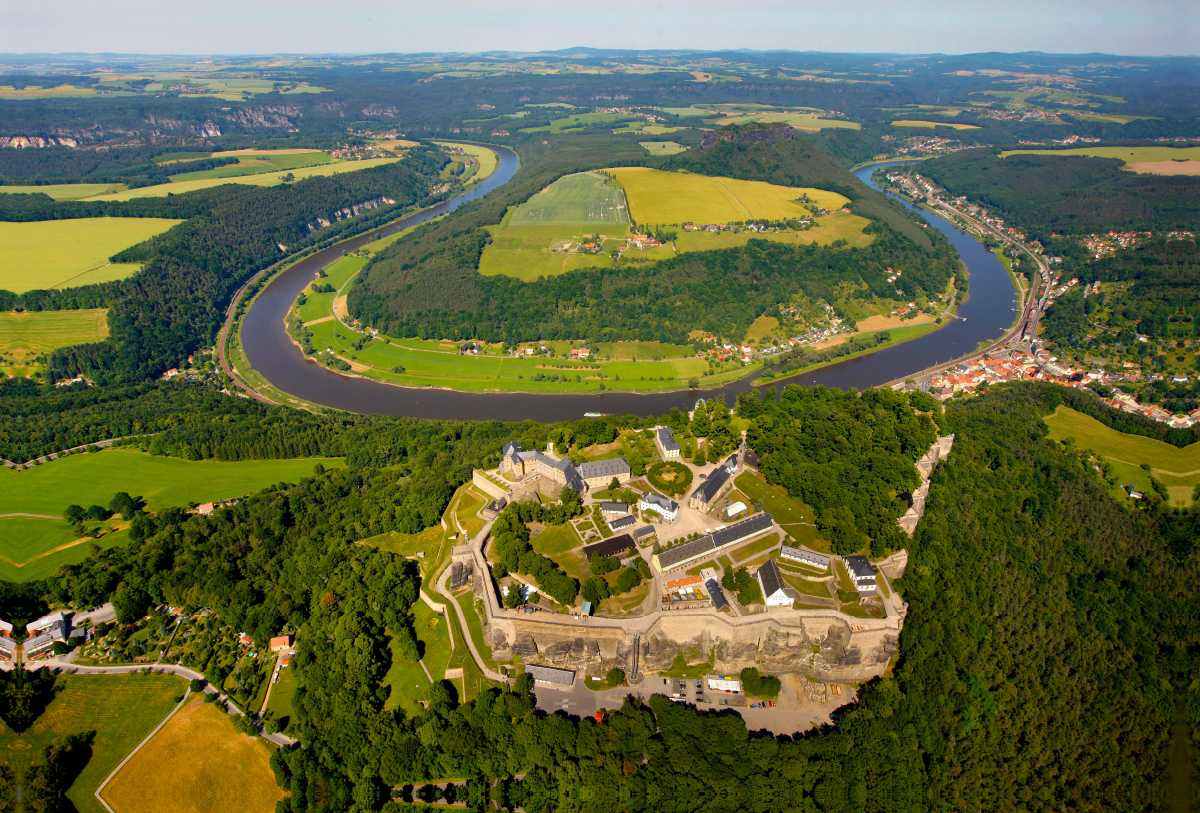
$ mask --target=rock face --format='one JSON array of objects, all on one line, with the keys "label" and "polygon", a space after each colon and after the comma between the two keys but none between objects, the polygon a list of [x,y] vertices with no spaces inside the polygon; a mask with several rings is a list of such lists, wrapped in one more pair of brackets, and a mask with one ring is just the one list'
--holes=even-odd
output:
[{"label": "rock face", "polygon": [[17,135],[15,136],[0,136],[0,148],[13,148],[17,149],[34,148],[41,148],[57,146],[75,147],[79,144],[76,139],[68,137],[50,137]]},{"label": "rock face", "polygon": [[785,140],[794,138],[795,130],[790,126],[741,132],[729,130],[715,130],[707,132],[702,141],[701,146],[705,150],[722,142],[759,144],[767,144],[774,145],[779,138]]},{"label": "rock face", "polygon": [[328,218],[319,217],[306,225],[308,232],[324,227],[328,227],[332,223],[353,217],[364,211],[386,205],[393,205],[396,200],[382,196],[349,207],[345,207],[332,213]]}]

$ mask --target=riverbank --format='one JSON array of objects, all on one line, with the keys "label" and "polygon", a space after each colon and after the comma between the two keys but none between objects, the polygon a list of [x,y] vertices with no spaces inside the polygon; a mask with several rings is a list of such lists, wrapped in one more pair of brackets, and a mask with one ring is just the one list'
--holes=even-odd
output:
[{"label": "riverbank", "polygon": [[[891,336],[888,340],[848,354],[793,370],[776,376],[760,376],[751,383],[756,386],[784,383],[792,383],[787,380],[843,362],[875,353],[894,346],[916,339],[945,327],[944,322],[925,322],[917,324],[887,329]],[[867,336],[881,331],[864,331],[844,336],[846,340],[858,336]]]}]

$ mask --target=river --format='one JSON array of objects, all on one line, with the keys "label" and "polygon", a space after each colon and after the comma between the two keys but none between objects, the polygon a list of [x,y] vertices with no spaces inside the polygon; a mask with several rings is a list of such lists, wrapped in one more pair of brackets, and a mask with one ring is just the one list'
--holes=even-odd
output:
[{"label": "river", "polygon": [[[507,148],[493,147],[501,159],[496,171],[475,188],[447,202],[309,256],[272,280],[244,316],[241,332],[243,348],[254,369],[280,390],[314,403],[360,413],[439,419],[520,421],[528,418],[543,422],[582,418],[585,412],[648,415],[666,414],[673,406],[688,410],[698,397],[724,397],[730,405],[739,393],[750,389],[753,376],[716,390],[646,394],[611,392],[593,395],[502,393],[468,393],[436,389],[406,388],[337,373],[306,358],[285,333],[284,322],[289,308],[319,269],[376,238],[376,234],[389,234],[446,213],[497,188],[511,179],[518,169],[517,155]],[[904,203],[950,239],[969,270],[969,296],[950,325],[916,339],[768,385],[777,387],[790,383],[864,389],[902,377],[975,350],[979,342],[999,339],[1014,321],[1019,298],[1000,260],[980,243],[939,216]],[[870,179],[875,169],[905,162],[895,161],[868,165],[854,174],[874,189],[880,189]]]}]

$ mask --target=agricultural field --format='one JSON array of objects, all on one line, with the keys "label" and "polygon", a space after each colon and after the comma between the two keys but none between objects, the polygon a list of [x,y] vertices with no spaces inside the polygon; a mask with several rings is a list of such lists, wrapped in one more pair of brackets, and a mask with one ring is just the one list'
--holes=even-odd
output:
[{"label": "agricultural field", "polygon": [[754,122],[764,124],[787,124],[797,129],[814,132],[825,129],[861,129],[860,123],[837,119],[826,119],[815,113],[779,111],[768,111],[726,115],[716,123],[720,125],[743,124]]},{"label": "agricultural field", "polygon": [[106,549],[128,543],[128,530],[113,530],[114,526],[127,524],[121,521],[105,523],[101,526],[105,533],[98,538],[78,537],[71,526],[60,519],[33,517],[0,517],[0,579],[16,583],[28,582],[53,576],[63,564],[78,564],[87,557],[91,544]]},{"label": "agricultural field", "polygon": [[215,813],[232,810],[248,812],[273,813],[277,802],[286,795],[278,786],[269,764],[271,750],[265,741],[257,737],[248,737],[237,732],[229,715],[215,706],[196,697],[175,715],[120,771],[102,792],[105,801],[118,813],[137,813],[170,810],[180,813]]},{"label": "agricultural field", "polygon": [[814,219],[812,228],[800,231],[782,230],[774,232],[758,233],[747,231],[738,233],[727,231],[716,232],[696,231],[680,231],[675,242],[678,252],[704,251],[742,246],[752,239],[767,239],[772,241],[797,245],[817,244],[828,245],[838,240],[844,240],[852,247],[866,247],[874,239],[872,235],[863,233],[870,221],[860,216],[837,211],[829,215]]},{"label": "agricultural field", "polygon": [[110,264],[109,257],[165,231],[183,221],[157,218],[82,218],[31,222],[0,222],[0,288],[18,293],[36,289],[51,289],[125,278],[141,268],[136,264]]},{"label": "agricultural field", "polygon": [[20,472],[0,468],[0,513],[29,513],[59,517],[69,504],[78,504],[87,507],[93,504],[107,505],[116,491],[123,491],[145,499],[150,510],[240,497],[281,481],[294,483],[311,474],[316,462],[332,469],[343,465],[342,458],[237,461],[189,461],[124,449],[106,449],[99,452],[72,455]]},{"label": "agricultural field", "polygon": [[1106,158],[1117,158],[1124,162],[1123,169],[1140,173],[1171,175],[1200,175],[1200,147],[1162,147],[1154,146],[1132,147],[1102,147],[1098,146],[1060,150],[1014,150],[1001,153],[1001,157],[1019,154],[1052,155],[1077,155]]},{"label": "agricultural field", "polygon": [[[468,177],[470,181],[480,181],[488,177],[495,172],[499,164],[499,158],[495,151],[479,145],[465,143],[436,141],[436,144],[443,146],[457,147],[475,158],[479,164],[478,172]],[[415,145],[415,142],[404,142],[410,145]]]},{"label": "agricultural field", "polygon": [[628,224],[629,220],[622,191],[612,185],[601,175],[590,171],[561,177],[516,208],[507,217],[508,224],[515,225],[585,224],[589,225]]},{"label": "agricultural field", "polygon": [[560,118],[551,120],[548,126],[528,128],[523,128],[519,131],[523,133],[548,132],[555,134],[585,129],[589,125],[601,123],[614,123],[627,121],[632,117],[622,114],[592,112],[594,113],[573,114]]},{"label": "agricultural field", "polygon": [[638,143],[652,155],[673,155],[687,150],[688,148],[673,141],[647,141]]},{"label": "agricultural field", "polygon": [[277,151],[257,151],[253,154],[245,155],[237,155],[229,153],[212,153],[213,158],[238,157],[237,163],[211,169],[172,175],[172,183],[183,183],[195,180],[220,179],[253,175],[270,172],[284,172],[331,163],[333,159],[328,153],[305,151],[299,152]]},{"label": "agricultural field", "polygon": [[104,809],[94,797],[93,792],[129,752],[167,716],[183,694],[187,684],[180,677],[163,674],[130,674],[126,675],[65,675],[58,679],[56,696],[28,730],[19,735],[0,723],[0,761],[17,770],[27,767],[46,745],[56,744],[69,735],[95,731],[87,761],[65,795],[79,813],[104,813]]},{"label": "agricultural field", "polygon": [[[1184,507],[1192,505],[1192,491],[1200,481],[1200,442],[1181,448],[1144,436],[1121,433],[1088,416],[1060,405],[1054,413],[1044,419],[1050,430],[1049,439],[1062,441],[1073,437],[1077,448],[1091,451],[1112,464],[1114,475],[1118,485],[1133,485],[1143,493],[1151,492],[1150,474],[1166,485],[1173,506]],[[1150,465],[1150,471],[1143,470],[1142,465]]]},{"label": "agricultural field", "polygon": [[8,185],[0,186],[0,194],[45,194],[57,201],[68,200],[76,200],[97,195],[126,190],[125,184],[98,183],[86,184],[80,184],[32,185],[25,186],[15,185]]},{"label": "agricultural field", "polygon": [[101,341],[108,336],[107,309],[84,309],[86,310],[5,312],[0,314],[0,371],[18,375],[33,367],[35,358],[59,348],[83,343]]},{"label": "agricultural field", "polygon": [[630,214],[634,222],[647,224],[728,223],[756,219],[784,220],[809,216],[809,208],[796,201],[805,195],[816,204],[827,209],[839,209],[849,201],[836,193],[816,189],[779,186],[763,182],[739,180],[635,167],[607,169],[620,183],[628,196]]},{"label": "agricultural field", "polygon": [[904,120],[896,120],[891,122],[892,126],[910,128],[926,128],[947,127],[958,130],[981,129],[975,125],[940,122],[925,120],[916,120],[906,119]]},{"label": "agricultural field", "polygon": [[[87,200],[100,200],[123,201],[143,197],[160,197],[169,194],[179,194],[229,183],[262,186],[274,186],[283,183],[281,174],[273,172],[263,172],[258,174],[235,177],[197,178],[189,180],[182,180],[92,197]],[[340,161],[288,170],[284,174],[290,173],[296,181],[315,176],[327,176],[366,169],[398,161],[403,158],[377,158],[354,161]]]}]

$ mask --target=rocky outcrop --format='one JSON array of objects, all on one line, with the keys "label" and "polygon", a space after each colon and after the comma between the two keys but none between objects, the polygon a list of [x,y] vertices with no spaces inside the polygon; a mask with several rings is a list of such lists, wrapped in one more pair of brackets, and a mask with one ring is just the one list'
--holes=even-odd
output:
[{"label": "rocky outcrop", "polygon": [[707,149],[723,142],[755,144],[768,144],[773,145],[780,139],[786,140],[794,138],[795,130],[791,126],[784,126],[775,128],[750,130],[746,131],[727,129],[707,131],[701,143],[702,149]]},{"label": "rocky outcrop", "polygon": [[0,136],[0,148],[11,148],[18,149],[51,147],[56,146],[77,147],[79,143],[77,139],[69,137],[50,137],[18,135],[14,136]]},{"label": "rocky outcrop", "polygon": [[334,212],[327,218],[319,217],[306,225],[308,231],[310,232],[323,227],[327,227],[333,223],[353,217],[364,211],[382,206],[395,204],[395,200],[389,197],[382,196],[352,206],[343,208]]},{"label": "rocky outcrop", "polygon": [[395,117],[398,113],[398,109],[391,105],[381,105],[373,104],[362,109],[362,113],[367,116],[378,117],[386,116],[391,117]]},{"label": "rocky outcrop", "polygon": [[915,463],[922,484],[911,494],[909,511],[897,520],[900,527],[909,537],[913,536],[918,522],[923,515],[930,486],[930,480],[934,467],[942,460],[947,458],[952,447],[955,435],[951,434],[937,439],[930,447],[926,454]]}]

